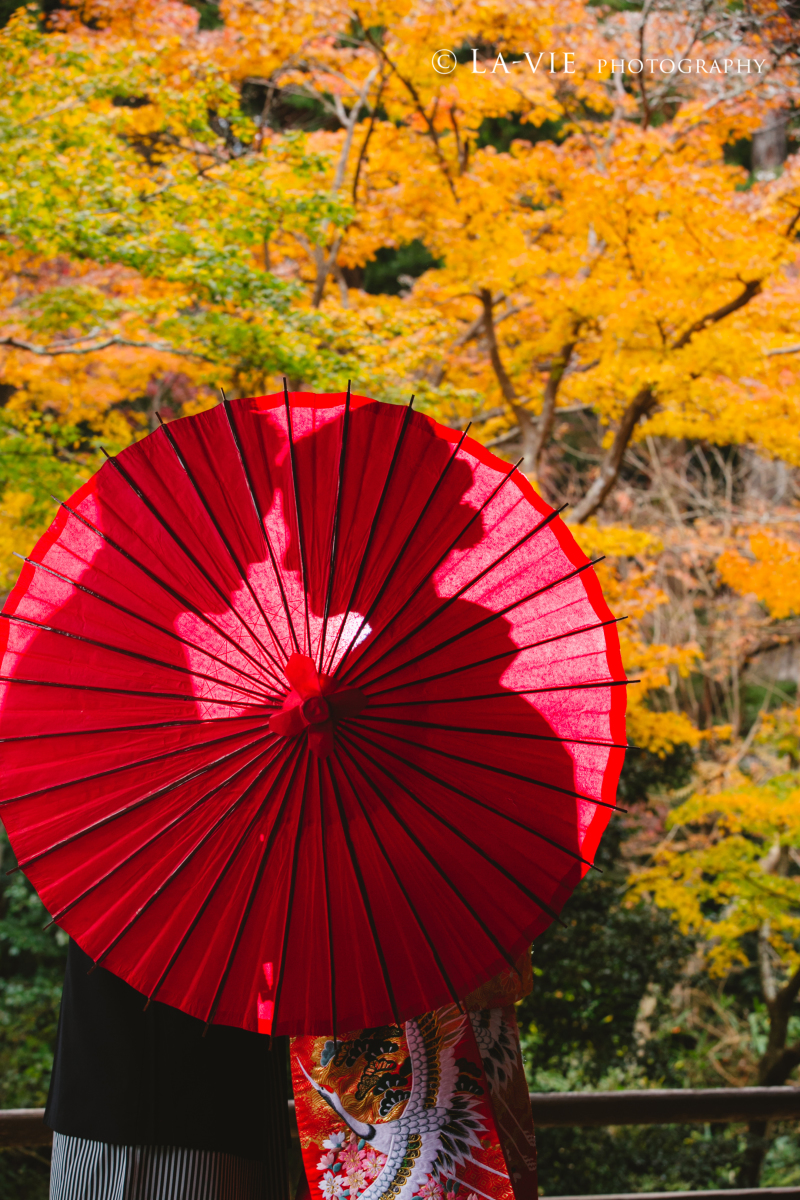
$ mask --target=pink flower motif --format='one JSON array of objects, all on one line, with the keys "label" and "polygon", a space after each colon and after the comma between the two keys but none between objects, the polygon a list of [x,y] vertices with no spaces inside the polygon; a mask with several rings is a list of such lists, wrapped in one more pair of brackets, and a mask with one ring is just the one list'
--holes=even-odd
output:
[{"label": "pink flower motif", "polygon": [[334,1164],[336,1157],[336,1151],[330,1150],[322,1155],[317,1165],[317,1170],[322,1171],[330,1169]]},{"label": "pink flower motif", "polygon": [[353,1140],[341,1150],[340,1157],[344,1170],[347,1172],[358,1169],[360,1165],[360,1155],[358,1149],[358,1144],[356,1140]]},{"label": "pink flower motif", "polygon": [[353,1169],[347,1174],[346,1179],[347,1186],[350,1188],[350,1200],[354,1200],[354,1198],[359,1192],[364,1190],[367,1186],[367,1181],[365,1172],[360,1169]]},{"label": "pink flower motif", "polygon": [[380,1173],[381,1165],[378,1160],[380,1156],[373,1150],[369,1148],[365,1148],[359,1154],[360,1168],[364,1173],[367,1179],[371,1181]]},{"label": "pink flower motif", "polygon": [[384,1168],[386,1160],[385,1154],[379,1154],[377,1150],[373,1150],[367,1145],[359,1154],[361,1169],[370,1182],[375,1179]]},{"label": "pink flower motif", "polygon": [[439,1182],[429,1175],[426,1183],[421,1186],[417,1194],[425,1200],[443,1200],[443,1190]]}]

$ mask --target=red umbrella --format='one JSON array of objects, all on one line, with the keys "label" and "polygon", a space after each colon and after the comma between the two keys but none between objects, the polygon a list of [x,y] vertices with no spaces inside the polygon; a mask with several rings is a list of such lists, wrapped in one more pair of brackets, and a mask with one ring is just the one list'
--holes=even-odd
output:
[{"label": "red umbrella", "polygon": [[464,995],[509,962],[550,923],[590,864],[611,812],[624,752],[625,689],[616,628],[590,563],[560,519],[515,470],[467,437],[406,408],[354,396],[297,393],[231,402],[168,425],[111,459],[65,504],[27,562],[3,612],[0,727],[5,759],[0,810],[21,866],[58,922],[91,957],[147,995],[211,1022],[290,1033],[327,1032],[403,1020]]}]

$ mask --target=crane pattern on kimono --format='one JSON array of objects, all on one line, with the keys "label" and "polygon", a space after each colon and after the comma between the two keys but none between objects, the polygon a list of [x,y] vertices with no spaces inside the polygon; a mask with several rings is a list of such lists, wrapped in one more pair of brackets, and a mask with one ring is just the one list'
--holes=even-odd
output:
[{"label": "crane pattern on kimono", "polygon": [[502,1091],[509,1082],[516,1065],[517,1053],[517,1043],[501,1008],[470,1010],[469,1014],[475,1038],[481,1057],[486,1077],[493,1095]]},{"label": "crane pattern on kimono", "polygon": [[[378,1175],[360,1195],[360,1200],[409,1200],[432,1176],[441,1180],[455,1179],[457,1167],[471,1164],[493,1176],[502,1174],[473,1156],[472,1151],[481,1149],[480,1135],[487,1131],[478,1109],[478,1097],[482,1089],[472,1078],[466,1083],[457,1060],[455,1048],[463,1036],[467,1015],[454,1006],[449,1010],[427,1013],[422,1018],[405,1022],[405,1033],[412,1070],[411,1091],[404,1110],[398,1117],[374,1125],[355,1119],[345,1108],[339,1095],[317,1083],[300,1064],[303,1073],[311,1085],[357,1138],[386,1158]],[[492,1195],[470,1183],[469,1191],[486,1200],[493,1200]]]}]

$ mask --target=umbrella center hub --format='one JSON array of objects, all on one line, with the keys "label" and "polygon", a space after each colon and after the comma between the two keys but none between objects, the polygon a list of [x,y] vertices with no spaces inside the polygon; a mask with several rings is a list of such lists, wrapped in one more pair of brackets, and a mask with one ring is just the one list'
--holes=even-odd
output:
[{"label": "umbrella center hub", "polygon": [[306,721],[312,725],[324,723],[330,718],[330,711],[327,701],[321,696],[312,696],[305,700],[302,705],[302,714]]}]

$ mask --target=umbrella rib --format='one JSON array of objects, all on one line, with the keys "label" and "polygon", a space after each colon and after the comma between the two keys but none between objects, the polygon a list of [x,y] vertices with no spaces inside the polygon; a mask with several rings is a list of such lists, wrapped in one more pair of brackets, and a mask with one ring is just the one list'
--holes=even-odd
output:
[{"label": "umbrella rib", "polygon": [[132,650],[110,644],[69,631],[12,614],[0,613],[0,618],[84,643],[146,663],[168,670],[173,671],[220,686],[257,700],[265,698],[278,698],[269,693],[259,693],[243,685],[227,682],[203,672],[195,671],[188,667],[170,663]]},{"label": "umbrella rib", "polygon": [[144,796],[138,797],[135,801],[96,821],[79,831],[39,852],[26,860],[18,862],[18,869],[24,870],[41,859],[88,834],[106,826],[118,819],[166,795],[180,787],[201,777],[215,768],[256,747],[271,735],[266,734],[199,768],[193,770],[166,785]]},{"label": "umbrella rib", "polygon": [[[521,457],[503,477],[500,482],[467,521],[456,537],[443,552],[439,558],[423,577],[409,597],[393,615],[389,622],[378,631],[370,644],[371,649],[388,628],[414,599],[448,555],[458,543],[470,527],[482,514],[512,476],[521,462]],[[353,666],[357,667],[360,659]]]},{"label": "umbrella rib", "polygon": [[[389,856],[383,843],[376,830],[369,812],[358,794],[354,788],[354,794],[357,802],[371,831],[376,844],[394,877],[399,888],[414,917],[416,922],[428,945],[444,983],[447,988],[454,1003],[460,1005],[460,1000],[457,994],[439,953],[398,871]],[[349,755],[354,764],[371,788],[376,790],[372,782],[350,753]]]},{"label": "umbrella rib", "polygon": [[234,417],[231,402],[225,398],[223,405],[247,486],[256,519],[264,541],[279,590],[288,626],[295,648],[299,652],[300,648],[290,611],[281,575],[278,569],[277,560],[263,520],[259,514],[254,487]]},{"label": "umbrella rib", "polygon": [[[203,915],[240,849],[255,827],[256,823],[263,813],[265,803],[268,797],[265,796],[221,871],[181,939],[177,947],[148,998],[148,1004],[156,996]],[[275,781],[277,783],[291,759],[290,755],[298,750],[299,746],[295,745],[279,771]],[[270,764],[258,776],[248,788],[248,793],[262,780]],[[171,879],[166,881],[164,887],[170,883]]]},{"label": "umbrella rib", "polygon": [[[371,717],[367,711],[360,719],[375,721],[384,724],[398,724],[421,728],[429,728],[441,731],[462,733],[470,735],[492,736],[529,739],[547,742],[565,743],[606,748],[616,748],[626,750],[631,746],[611,742],[553,735],[545,735],[520,731],[482,727],[465,727],[399,717]],[[512,691],[511,695],[524,694]]]},{"label": "umbrella rib", "polygon": [[212,1023],[236,956],[251,911],[276,839],[277,833],[287,809],[295,777],[303,761],[308,761],[308,752],[304,755],[300,752],[302,741],[297,744],[298,752],[283,797],[266,841],[259,865],[238,925],[237,931],[205,1021],[206,1029]]},{"label": "umbrella rib", "polygon": [[285,974],[286,956],[288,945],[293,905],[299,862],[299,854],[303,833],[302,825],[305,809],[309,779],[311,771],[310,756],[306,753],[306,769],[303,784],[300,808],[298,816],[295,840],[292,853],[292,862],[288,895],[283,942],[281,952],[276,983],[272,1023],[273,1029],[277,1023],[280,1002]]},{"label": "umbrella rib", "polygon": [[[287,658],[287,652],[278,638],[259,598],[249,580],[246,570],[240,562],[229,540],[212,510],[205,495],[199,486],[190,468],[171,431],[158,413],[162,429],[172,449],[215,529],[230,559],[240,576],[263,618],[276,649]],[[264,651],[270,661],[280,670],[281,666],[280,661],[267,651],[265,646]]]},{"label": "umbrella rib", "polygon": [[298,541],[300,557],[304,604],[305,624],[305,642],[310,655],[311,647],[308,596],[308,576],[305,549],[305,541],[298,484],[296,460],[291,415],[291,409],[287,381],[284,376],[284,397],[287,425],[293,493],[298,531]]},{"label": "umbrella rib", "polygon": [[[192,718],[187,719],[122,726],[108,726],[85,729],[59,730],[51,732],[0,737],[0,744],[37,741],[45,739],[104,734],[114,734],[191,726],[209,723],[209,719]],[[215,722],[242,720],[263,720],[263,714],[252,714],[240,717],[234,716],[210,718]]]},{"label": "umbrella rib", "polygon": [[[487,575],[513,554],[556,517],[555,511],[521,537],[498,557],[424,618],[420,622],[353,677],[353,681],[359,679],[369,671],[444,613],[459,599]],[[392,624],[395,618],[391,618],[388,625]]]},{"label": "umbrella rib", "polygon": [[148,758],[132,761],[79,778],[58,782],[22,795],[0,800],[0,807],[23,800],[28,800],[78,784],[84,784],[124,772],[133,768],[141,768],[176,756],[211,747],[215,747],[242,735],[247,731],[238,731],[202,743],[194,742],[187,746],[182,746]]},{"label": "umbrella rib", "polygon": [[[538,779],[520,774],[498,766],[488,766],[484,763],[464,757],[431,745],[421,747],[418,743],[387,730],[385,735],[403,743],[414,747],[418,750],[423,749],[453,761],[460,762],[472,767],[486,770],[551,790],[574,798],[617,811],[625,811],[616,806],[563,787]],[[350,718],[351,722],[359,723],[357,718]]]},{"label": "umbrella rib", "polygon": [[[204,793],[200,798],[144,843],[131,852],[126,858],[116,863],[104,875],[89,886],[78,896],[53,915],[51,923],[56,922],[143,851],[148,849],[155,841],[230,783],[267,753],[271,747],[267,747],[220,783]],[[20,866],[25,867],[56,850],[133,811],[179,787],[183,783],[199,777],[202,773],[231,759],[245,750],[253,749],[259,742],[255,742],[216,761],[202,772],[198,771],[159,791],[94,824],[44,851]]]},{"label": "umbrella rib", "polygon": [[[563,924],[558,913],[539,896],[519,880],[506,868],[499,863],[466,834],[416,796],[390,771],[362,749],[361,753],[380,770],[414,802],[431,816],[436,821],[447,829],[482,858],[487,863],[507,879],[552,919]],[[361,774],[367,778],[362,769]]]},{"label": "umbrella rib", "polygon": [[[429,648],[414,657],[392,667],[373,679],[367,681],[363,686],[370,686],[401,671],[434,654],[466,636],[504,616],[509,612],[554,588],[573,579],[603,559],[592,560],[559,578],[510,603],[497,611],[488,613],[486,617]],[[386,652],[348,682],[352,684],[359,679],[396,648],[391,646]],[[414,633],[418,632],[423,626],[418,626]]]},{"label": "umbrella rib", "polygon": [[328,937],[330,994],[334,1047],[337,1042],[337,1015],[335,985],[335,967],[333,943],[333,927],[331,919],[329,881],[327,855],[325,843],[325,816],[323,790],[322,759],[317,759],[320,811],[320,834],[326,913],[326,918]]},{"label": "umbrella rib", "polygon": [[530,649],[535,648],[587,632],[593,631],[626,619],[628,618],[616,618],[577,628],[507,650],[483,659],[464,664],[423,678],[393,685],[375,692],[368,693],[370,700],[374,697],[410,687],[419,686],[500,660],[507,657],[511,657]]},{"label": "umbrella rib", "polygon": [[170,629],[130,609],[44,564],[25,556],[19,556],[32,567],[37,568],[124,614],[149,626],[157,631],[218,663],[230,671],[234,672],[258,685],[263,687],[263,680],[239,668],[235,668],[223,659]]},{"label": "umbrella rib", "polygon": [[378,589],[376,594],[353,637],[337,668],[337,675],[348,655],[351,647],[357,640],[386,591],[412,539],[417,532],[450,468],[456,459],[470,428],[471,422],[464,431],[430,491],[429,495]]},{"label": "umbrella rib", "polygon": [[338,547],[345,464],[350,421],[351,384],[348,380],[338,467],[338,479],[335,511],[332,527],[329,555],[329,568],[323,614],[323,618],[318,659],[318,671],[322,673],[324,658],[325,644],[332,594]]},{"label": "umbrella rib", "polygon": [[[329,657],[329,666],[333,663],[347,619],[351,611],[356,594],[361,583],[379,519],[383,510],[383,506],[410,420],[414,398],[413,394],[407,406],[406,406],[395,443],[392,456],[372,518],[365,546],[351,591],[350,596]],[[352,647],[353,638],[344,653],[341,661],[343,662]]]},{"label": "umbrella rib", "polygon": [[[358,886],[370,930],[373,943],[379,963],[391,1011],[396,1024],[401,1025],[394,992],[384,954],[377,931],[374,915],[363,876],[353,843],[348,822],[346,818],[340,792],[329,757],[326,763],[343,833],[350,856],[350,861]],[[346,776],[337,751],[334,748],[334,756],[338,765]]]},{"label": "umbrella rib", "polygon": [[[95,961],[95,966],[99,965],[167,888],[222,825],[248,797],[263,779],[274,760],[270,760],[233,803],[214,823],[197,843],[129,920],[106,947]],[[250,823],[229,857],[222,874],[218,877],[203,904],[202,909],[185,935],[153,992],[148,996],[148,1002],[152,1000],[194,927],[207,906],[243,842],[251,831],[263,807],[263,800]]]},{"label": "umbrella rib", "polygon": [[[114,456],[108,456],[108,461],[168,535],[195,567],[210,587],[219,597],[227,610],[235,614],[242,626],[270,662],[275,662],[274,658],[261,639],[239,612],[231,598],[215,581],[188,547],[179,534],[174,531],[168,521],[162,517],[155,505],[135,482],[128,472]],[[280,683],[280,677],[276,675],[276,680]]]},{"label": "umbrella rib", "polygon": [[215,705],[236,708],[256,708],[260,711],[275,709],[275,704],[252,704],[245,701],[233,701],[197,696],[191,696],[181,693],[156,692],[145,690],[138,690],[106,687],[79,683],[32,679],[14,676],[0,675],[0,683],[23,684],[40,687],[47,687],[69,689],[106,694],[121,695],[170,700],[195,704],[210,703]]},{"label": "umbrella rib", "polygon": [[611,679],[559,685],[550,685],[538,688],[506,689],[491,693],[462,695],[458,696],[426,699],[385,701],[374,705],[368,707],[378,709],[454,703],[464,703],[494,699],[500,699],[513,696],[543,694],[561,691],[575,691],[611,687],[629,686],[642,680],[632,678],[619,680]]},{"label": "umbrella rib", "polygon": [[422,767],[412,759],[408,759],[387,747],[375,742],[366,736],[365,731],[359,731],[358,736],[375,750],[379,750],[395,759],[402,764],[412,769],[425,778],[438,784],[447,790],[469,801],[491,813],[520,828],[587,866],[596,870],[600,870],[578,853],[523,822],[517,818],[494,808],[490,805]]},{"label": "umbrella rib", "polygon": [[[427,859],[470,914],[505,960],[519,977],[519,971],[511,956],[503,947],[457,886],[427,849],[422,842],[400,816],[385,794],[379,791],[375,783],[370,781],[373,789],[418,849]],[[359,751],[371,762],[371,756],[363,751]],[[343,737],[349,744],[350,739]]]},{"label": "umbrella rib", "polygon": [[143,564],[133,555],[76,510],[71,508],[66,502],[58,501],[61,506],[87,528],[138,569],[161,589],[213,630],[260,671],[264,671],[264,665],[213,620]]}]

